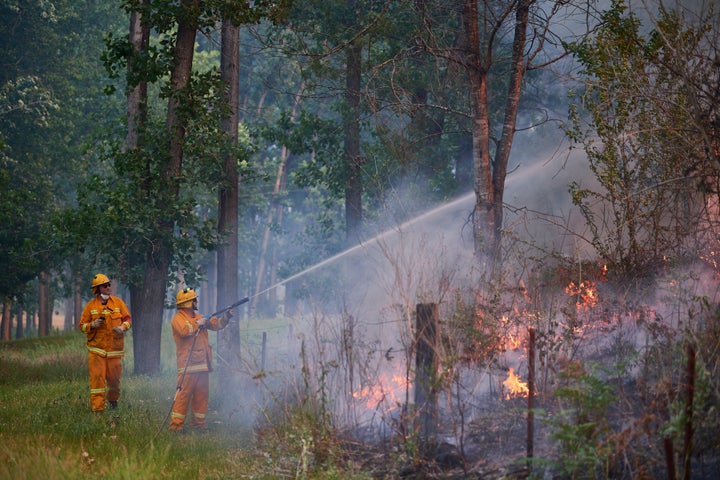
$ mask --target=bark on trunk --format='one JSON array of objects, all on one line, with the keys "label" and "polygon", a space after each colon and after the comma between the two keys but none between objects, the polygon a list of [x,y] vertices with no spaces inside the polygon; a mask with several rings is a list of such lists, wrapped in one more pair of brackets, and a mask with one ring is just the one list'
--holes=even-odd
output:
[{"label": "bark on trunk", "polygon": [[73,290],[74,315],[73,320],[73,324],[76,328],[79,324],[83,308],[82,301],[81,289],[82,287],[82,279],[80,274],[76,272],[75,282]]},{"label": "bark on trunk", "polygon": [[24,338],[24,334],[23,311],[20,307],[17,312],[16,321],[16,327],[15,338],[18,339]]},{"label": "bark on trunk", "polygon": [[[238,203],[239,181],[237,161],[234,155],[228,154],[224,160],[225,183],[219,194],[218,231],[222,233],[225,242],[217,250],[217,307],[222,308],[238,300],[238,219],[239,207]],[[226,98],[230,113],[222,122],[222,130],[229,138],[233,146],[237,145],[238,139],[239,66],[239,28],[227,20],[223,20],[221,38],[221,77],[226,89]],[[228,360],[239,359],[240,351],[239,321],[234,321],[218,334],[218,351]]]},{"label": "bark on trunk", "polygon": [[50,276],[45,272],[41,272],[39,281],[38,294],[39,315],[38,316],[38,336],[45,336],[49,335],[52,319],[52,305],[50,291]]},{"label": "bark on trunk", "polygon": [[485,37],[481,38],[479,26],[481,24],[491,32],[494,27],[489,20],[480,17],[477,1],[466,1],[463,13],[463,22],[467,40],[466,51],[466,64],[470,75],[473,152],[475,177],[474,182],[476,201],[473,223],[475,246],[475,253],[493,267],[499,267],[501,263],[504,188],[509,157],[513,142],[521,92],[521,87],[526,66],[524,56],[527,38],[527,30],[530,6],[534,0],[519,0],[515,6],[515,23],[509,81],[504,114],[502,133],[492,161],[490,155],[490,132],[487,85],[487,76],[492,60],[492,46],[490,40]]},{"label": "bark on trunk", "polygon": [[490,136],[487,102],[487,70],[481,56],[481,41],[479,31],[479,15],[477,1],[467,1],[463,11],[463,22],[466,35],[466,53],[465,60],[469,74],[470,92],[470,101],[472,121],[472,149],[474,176],[474,190],[476,197],[475,209],[473,217],[474,248],[476,255],[481,256],[487,253],[495,228],[492,210],[493,187],[489,148]]},{"label": "bark on trunk", "polygon": [[[142,284],[131,287],[131,298],[134,334],[133,338],[135,374],[156,374],[159,370],[162,321],[162,309],[165,297],[167,280],[172,252],[169,240],[173,234],[174,223],[172,219],[165,219],[158,222],[152,250],[148,252],[145,261],[145,274]],[[161,210],[170,205],[179,195],[179,185],[178,180],[181,170],[187,119],[181,113],[180,103],[190,79],[197,25],[198,0],[186,0],[182,2],[182,11],[179,16],[173,67],[170,80],[173,93],[169,99],[166,125],[169,141],[168,150],[169,154],[167,166],[162,173],[162,183],[168,187],[162,192],[156,192],[158,205]]]},{"label": "bark on trunk", "polygon": [[520,100],[522,83],[525,69],[524,56],[530,5],[533,0],[521,0],[517,3],[509,86],[505,109],[502,133],[493,163],[493,190],[492,207],[494,218],[494,237],[491,252],[496,260],[500,261],[503,219],[503,209],[504,189],[507,172],[507,167],[513,142]]},{"label": "bark on trunk", "polygon": [[72,297],[65,299],[63,331],[71,331],[73,326],[74,310],[74,305]]},{"label": "bark on trunk", "polygon": [[11,340],[12,318],[11,314],[12,300],[6,297],[5,297],[3,301],[2,326],[2,340],[6,341]]},{"label": "bark on trunk", "polygon": [[166,282],[169,264],[160,257],[146,260],[146,270],[142,287],[130,287],[130,305],[133,322],[132,332],[133,338],[134,374],[151,375],[159,373],[163,305],[166,289]]}]

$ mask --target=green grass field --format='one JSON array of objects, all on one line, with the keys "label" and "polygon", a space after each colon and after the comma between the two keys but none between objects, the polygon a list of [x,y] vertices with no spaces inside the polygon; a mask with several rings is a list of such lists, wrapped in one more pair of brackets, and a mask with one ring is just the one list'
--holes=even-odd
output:
[{"label": "green grass field", "polygon": [[[369,478],[357,472],[338,454],[330,452],[321,466],[313,460],[313,442],[316,438],[311,416],[294,413],[261,428],[213,422],[215,383],[211,376],[211,397],[207,431],[178,433],[169,432],[163,422],[175,394],[174,347],[166,348],[168,339],[163,339],[162,374],[155,377],[134,376],[130,359],[125,362],[120,405],[117,410],[107,410],[102,414],[93,414],[89,407],[89,391],[84,338],[76,331],[49,337],[0,342],[0,479],[39,479],[43,480],[87,478],[128,479]],[[132,345],[126,345],[128,357],[132,357]]]}]

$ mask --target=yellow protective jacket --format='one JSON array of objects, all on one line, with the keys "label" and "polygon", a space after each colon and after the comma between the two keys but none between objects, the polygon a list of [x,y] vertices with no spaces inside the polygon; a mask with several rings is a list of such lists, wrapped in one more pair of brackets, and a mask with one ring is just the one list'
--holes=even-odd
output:
[{"label": "yellow protective jacket", "polygon": [[[104,306],[98,295],[86,304],[79,323],[79,328],[87,337],[86,345],[89,352],[108,358],[118,358],[124,356],[124,335],[114,332],[113,328],[119,326],[125,331],[130,330],[132,322],[129,310],[123,300],[118,297],[111,295]],[[99,317],[105,317],[105,322],[97,328],[92,328],[91,323]]]},{"label": "yellow protective jacket", "polygon": [[[202,329],[198,332],[199,328],[197,322],[203,316],[189,309],[178,309],[171,322],[173,335],[175,341],[178,373],[182,375],[187,364],[187,373],[212,371],[212,349],[209,343],[208,330],[216,331],[225,327],[230,319],[226,317],[211,317]],[[197,333],[195,344],[193,340]],[[189,351],[192,345],[192,352]],[[188,363],[188,356],[191,357]]]}]

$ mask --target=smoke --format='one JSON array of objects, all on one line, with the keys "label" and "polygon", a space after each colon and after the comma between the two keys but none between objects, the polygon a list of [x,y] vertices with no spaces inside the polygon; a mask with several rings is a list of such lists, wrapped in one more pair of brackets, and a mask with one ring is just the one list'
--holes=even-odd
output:
[{"label": "smoke", "polygon": [[[388,195],[385,216],[377,221],[373,231],[365,234],[358,246],[296,274],[278,287],[285,298],[300,295],[296,308],[286,312],[282,323],[248,335],[242,354],[247,366],[248,387],[239,398],[254,402],[253,408],[237,408],[247,413],[296,397],[321,395],[342,421],[388,425],[406,402],[412,400],[412,386],[391,380],[396,376],[407,378],[412,368],[412,343],[414,335],[414,307],[420,303],[450,304],[452,292],[480,289],[485,274],[474,255],[471,216],[476,197],[471,193],[407,220],[416,200],[409,192],[399,189]],[[569,184],[574,181],[587,188],[598,186],[580,149],[571,149],[566,142],[547,140],[558,136],[552,125],[517,133],[505,188],[505,241],[528,255],[554,255],[579,265],[584,260],[595,259],[584,218],[570,200]],[[717,284],[705,274],[699,276],[696,264],[659,282],[660,288],[648,293],[636,311],[656,312],[657,318],[677,319],[669,325],[677,329],[687,304],[669,300],[679,298],[680,287],[684,298],[707,295],[717,299]],[[492,390],[495,379],[487,371],[468,374],[467,395],[475,398]],[[522,374],[525,360],[520,350],[508,350],[493,368],[500,371],[511,368]],[[615,297],[617,306],[636,305],[626,292],[605,288],[601,294]],[[547,287],[563,301],[570,301],[561,295],[566,284],[558,283]],[[548,321],[563,320],[557,310],[548,314]],[[619,323],[632,319],[613,313]],[[520,275],[507,283],[512,284],[527,278]],[[519,318],[520,308],[508,313]],[[642,342],[647,339],[639,334],[635,341]],[[599,350],[604,343],[594,345]]]},{"label": "smoke", "polygon": [[[479,289],[485,274],[474,255],[471,216],[475,201],[473,192],[404,221],[413,203],[398,189],[388,200],[387,213],[374,232],[366,234],[355,247],[296,274],[279,286],[282,298],[300,293],[302,297],[293,311],[286,311],[283,324],[264,327],[264,331],[248,327],[242,351],[249,383],[237,397],[254,404],[252,408],[235,408],[237,414],[279,406],[278,399],[292,403],[287,397],[323,394],[342,424],[358,424],[386,430],[401,412],[401,405],[412,402],[412,380],[416,304],[435,303],[445,307],[452,304],[454,292]],[[522,157],[508,176],[506,195],[509,204],[508,227],[514,237],[543,248],[577,247],[565,239],[574,227],[567,219],[571,211],[567,183],[577,175],[584,174],[581,159],[557,154],[557,149],[547,154],[537,153],[531,157]],[[474,395],[492,390],[494,380],[483,372],[469,387]],[[509,352],[499,368],[520,367],[524,358],[515,352]]]}]

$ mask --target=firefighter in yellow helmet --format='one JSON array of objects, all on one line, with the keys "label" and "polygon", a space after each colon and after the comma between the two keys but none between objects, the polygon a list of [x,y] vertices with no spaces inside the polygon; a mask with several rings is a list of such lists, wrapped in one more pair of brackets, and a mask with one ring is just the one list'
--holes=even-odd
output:
[{"label": "firefighter in yellow helmet", "polygon": [[110,294],[111,281],[106,275],[99,273],[93,277],[91,287],[95,297],[86,304],[79,323],[79,329],[87,335],[88,364],[90,380],[90,400],[92,412],[101,412],[105,410],[106,395],[111,408],[117,408],[119,398],[121,393],[120,384],[122,373],[122,359],[124,355],[124,335],[131,327],[132,322],[129,309],[121,298]]},{"label": "firefighter in yellow helmet", "polygon": [[225,327],[232,316],[232,310],[228,310],[222,317],[212,317],[208,319],[197,313],[198,298],[193,289],[185,288],[177,292],[176,301],[177,311],[171,322],[173,336],[176,346],[176,352],[178,372],[178,390],[173,404],[169,429],[176,431],[182,430],[187,416],[189,407],[192,411],[191,427],[204,428],[209,399],[209,373],[212,369],[212,351],[209,342],[207,330],[217,331]]}]

